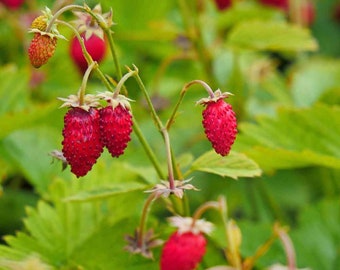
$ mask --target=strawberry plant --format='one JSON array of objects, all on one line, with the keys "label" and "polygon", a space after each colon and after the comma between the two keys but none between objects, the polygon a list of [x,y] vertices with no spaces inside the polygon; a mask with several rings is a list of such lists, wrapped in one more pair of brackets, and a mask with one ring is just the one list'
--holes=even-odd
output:
[{"label": "strawberry plant", "polygon": [[339,265],[339,189],[340,148],[338,140],[339,129],[339,48],[336,44],[339,23],[334,19],[335,0],[315,1],[189,1],[101,1],[99,5],[94,1],[36,1],[25,4],[14,12],[0,12],[0,44],[2,48],[0,74],[0,216],[0,269],[208,269],[212,270],[237,269],[337,269]]}]

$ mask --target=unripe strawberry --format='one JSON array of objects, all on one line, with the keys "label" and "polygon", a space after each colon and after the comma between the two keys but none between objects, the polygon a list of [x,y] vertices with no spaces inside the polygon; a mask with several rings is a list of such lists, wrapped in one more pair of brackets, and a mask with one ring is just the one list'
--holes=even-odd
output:
[{"label": "unripe strawberry", "polygon": [[28,53],[31,64],[36,68],[38,68],[43,65],[47,63],[48,61],[53,55],[55,51],[57,43],[57,38],[55,37],[51,37],[51,36],[47,34],[35,33],[35,34],[32,40],[28,49]]},{"label": "unripe strawberry", "polygon": [[47,17],[45,15],[41,15],[37,17],[36,17],[31,24],[31,29],[37,29],[41,31],[45,31],[47,27]]},{"label": "unripe strawberry", "polygon": [[14,10],[20,8],[24,2],[24,0],[1,0],[1,4],[2,3],[7,7],[10,9]]},{"label": "unripe strawberry", "polygon": [[206,106],[202,113],[203,119],[202,123],[207,137],[210,142],[217,153],[223,156],[227,156],[230,151],[231,147],[235,140],[237,132],[237,125],[235,113],[232,108],[232,106],[224,101],[223,98],[227,97],[229,93],[223,94],[218,90],[215,93],[216,96],[212,98],[202,99],[201,101],[197,102]]},{"label": "unripe strawberry", "polygon": [[111,153],[112,157],[118,157],[123,154],[126,148],[129,141],[131,140],[130,135],[132,131],[132,116],[130,110],[126,107],[121,104],[114,106],[110,105],[104,108],[100,109],[100,127],[101,137],[103,144],[108,150]]},{"label": "unripe strawberry", "polygon": [[87,111],[79,107],[75,107],[68,110],[64,118],[64,128],[62,133],[64,138],[62,144],[63,146],[62,151],[64,156],[71,167],[71,171],[78,177],[85,176],[91,169],[94,164],[103,151],[103,145],[100,137],[99,114],[98,110],[94,108],[91,108]]},{"label": "unripe strawberry", "polygon": [[[81,35],[84,41],[87,52],[89,53],[94,61],[101,62],[103,59],[105,55],[106,49],[106,44],[105,40],[101,38],[94,34],[93,34],[88,38],[87,39],[85,33],[82,33]],[[86,70],[88,66],[87,62],[83,54],[79,41],[75,36],[71,41],[70,46],[70,55],[72,60],[76,65],[80,71],[81,73],[85,73]]]},{"label": "unripe strawberry", "polygon": [[160,270],[194,270],[198,265],[202,259],[206,251],[206,240],[202,233],[196,234],[191,233],[193,232],[188,232],[181,234],[177,231],[172,234],[165,244],[162,251],[160,263]]},{"label": "unripe strawberry", "polygon": [[221,10],[225,10],[231,7],[232,3],[232,0],[215,0],[215,3],[218,9]]}]

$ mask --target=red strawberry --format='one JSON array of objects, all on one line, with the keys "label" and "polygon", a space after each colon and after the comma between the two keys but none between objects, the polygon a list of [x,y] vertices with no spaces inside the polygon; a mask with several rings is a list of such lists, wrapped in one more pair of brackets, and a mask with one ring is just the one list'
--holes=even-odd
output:
[{"label": "red strawberry", "polygon": [[202,233],[195,234],[191,232],[186,232],[181,234],[177,231],[172,234],[165,244],[162,251],[160,263],[160,270],[192,270],[196,268],[202,259],[206,251],[206,240]]},{"label": "red strawberry", "polygon": [[71,171],[78,177],[85,176],[95,163],[97,159],[101,154],[103,150],[103,145],[100,138],[99,113],[97,109],[91,108],[87,111],[78,107],[74,107],[69,110],[65,116],[64,121],[64,128],[62,133],[64,138],[62,151],[64,156],[71,167]]},{"label": "red strawberry", "polygon": [[229,6],[230,8],[232,4],[232,0],[215,0],[216,5],[219,10],[225,10],[229,8]]},{"label": "red strawberry", "polygon": [[107,148],[113,157],[118,157],[123,154],[126,147],[129,141],[131,140],[130,135],[132,131],[132,116],[130,110],[126,107],[119,103],[116,107],[110,105],[104,108],[100,109],[100,124],[101,138],[103,143]]},{"label": "red strawberry", "polygon": [[28,51],[29,58],[32,65],[36,68],[38,68],[43,65],[47,63],[47,62],[53,55],[54,54],[57,43],[57,39],[56,37],[52,37],[47,34],[35,33],[34,37],[31,42]]},{"label": "red strawberry", "polygon": [[233,110],[231,105],[227,103],[223,100],[227,95],[221,93],[216,91],[215,94],[218,95],[213,98],[207,99],[203,99],[198,103],[206,105],[206,107],[202,113],[203,117],[202,123],[205,130],[205,133],[208,139],[217,153],[223,156],[227,155],[230,151],[231,147],[235,140],[237,132],[237,126],[235,114]]},{"label": "red strawberry", "polygon": [[14,10],[20,8],[24,2],[24,0],[1,0],[1,4],[2,3],[10,9]]},{"label": "red strawberry", "polygon": [[[88,52],[91,56],[93,60],[98,62],[102,61],[105,55],[106,49],[106,44],[105,40],[101,38],[94,34],[93,34],[88,38],[86,38],[86,34],[82,33],[81,35],[84,40],[85,46]],[[83,54],[79,41],[76,37],[74,37],[71,42],[70,49],[70,53],[72,61],[73,61],[82,73],[86,73],[85,72],[88,66],[87,62]]]}]

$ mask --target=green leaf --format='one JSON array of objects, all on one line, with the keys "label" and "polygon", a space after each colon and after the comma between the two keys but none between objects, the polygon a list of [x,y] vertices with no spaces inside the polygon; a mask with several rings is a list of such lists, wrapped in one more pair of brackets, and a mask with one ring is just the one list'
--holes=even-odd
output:
[{"label": "green leaf", "polygon": [[115,186],[110,188],[106,187],[104,187],[88,191],[81,192],[75,195],[68,197],[63,200],[66,202],[85,202],[105,199],[114,196],[134,191],[142,190],[145,189],[145,185],[135,182],[131,182],[133,183],[128,183],[120,184],[119,186],[115,185]]},{"label": "green leaf", "polygon": [[257,21],[248,21],[239,24],[233,28],[227,40],[230,45],[237,47],[258,50],[285,51],[315,51],[318,47],[316,40],[311,35],[310,31],[306,28],[302,28],[296,25],[279,22]]},{"label": "green leaf", "polygon": [[[340,86],[340,61],[336,60],[324,59],[315,59],[317,60],[306,61],[303,65],[297,66],[296,71],[292,75],[291,86],[291,90],[294,101],[297,106],[301,107],[310,106],[314,104],[324,94],[328,91]],[[332,97],[335,98],[335,92]]]},{"label": "green leaf", "polygon": [[18,130],[13,132],[2,141],[1,152],[13,163],[19,168],[28,180],[41,192],[46,191],[51,178],[60,172],[60,166],[51,166],[52,158],[47,154],[61,144],[58,140],[60,135],[59,135],[58,131],[52,128],[40,126],[24,130]]},{"label": "green leaf", "polygon": [[234,179],[238,179],[240,177],[255,177],[261,175],[261,171],[257,164],[252,160],[243,154],[232,151],[230,153],[228,156],[223,157],[219,155],[213,150],[207,152],[198,158],[193,162],[189,170],[190,171],[184,174],[186,175],[194,171],[199,171],[211,173],[219,175],[223,177],[230,177]]},{"label": "green leaf", "polygon": [[334,199],[330,200],[324,200],[315,206],[306,207],[300,216],[298,229],[292,232],[292,238],[295,245],[299,265],[310,267],[312,269],[324,269],[326,270],[339,269],[340,265],[340,256],[338,251],[340,248],[340,235],[339,231],[340,217],[340,203],[339,199]]},{"label": "green leaf", "polygon": [[253,123],[242,123],[238,125],[241,132],[235,144],[235,149],[242,150],[259,164],[262,169],[266,170],[296,168],[311,166],[323,166],[333,168],[340,168],[340,143],[339,139],[340,129],[340,107],[323,105],[317,105],[312,108],[304,109],[280,109],[276,118],[264,117],[259,118],[257,124]]},{"label": "green leaf", "polygon": [[2,139],[8,135],[12,132],[18,129],[23,129],[33,125],[33,124],[41,121],[46,120],[46,116],[51,114],[55,110],[58,108],[55,102],[45,105],[36,105],[33,107],[22,111],[9,114],[5,114],[0,116],[1,127],[0,132],[0,139]]}]

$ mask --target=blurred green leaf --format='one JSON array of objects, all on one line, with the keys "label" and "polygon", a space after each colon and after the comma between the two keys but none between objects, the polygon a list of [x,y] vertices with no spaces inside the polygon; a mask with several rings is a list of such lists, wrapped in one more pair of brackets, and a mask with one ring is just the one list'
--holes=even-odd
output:
[{"label": "blurred green leaf", "polygon": [[249,159],[246,155],[232,151],[227,156],[223,157],[219,155],[213,150],[207,152],[198,158],[191,164],[191,167],[185,176],[194,171],[199,171],[211,173],[219,175],[223,177],[230,177],[234,179],[241,177],[255,177],[261,175],[261,171],[257,164],[253,160]]},{"label": "blurred green leaf", "polygon": [[61,143],[58,140],[60,135],[56,130],[46,127],[36,127],[24,130],[18,130],[12,133],[3,140],[2,143],[3,154],[20,169],[27,179],[38,191],[42,192],[46,191],[51,179],[60,171],[60,167],[51,166],[52,158],[47,155]]},{"label": "blurred green leaf", "polygon": [[253,123],[242,123],[238,126],[242,133],[240,134],[236,143],[236,149],[243,149],[247,155],[252,158],[265,170],[291,168],[295,168],[318,165],[333,168],[340,168],[340,143],[339,139],[340,129],[340,108],[336,106],[318,105],[307,109],[282,109],[278,111],[278,115],[274,118],[264,117],[259,118],[257,124]]},{"label": "blurred green leaf", "polygon": [[82,192],[66,198],[63,200],[66,202],[86,202],[96,200],[100,200],[112,197],[118,195],[133,191],[136,191],[145,189],[145,185],[138,183],[134,182],[132,183],[128,183],[120,184],[119,186],[115,185],[114,187],[108,188],[110,187],[105,187],[98,189],[87,191]]},{"label": "blurred green leaf", "polygon": [[[291,87],[291,91],[295,104],[299,107],[303,107],[310,106],[317,102],[320,97],[328,91],[340,85],[340,61],[336,60],[318,58],[318,59],[311,60],[303,63],[302,65],[298,65],[293,71],[292,76]],[[332,96],[336,97],[335,92]]]},{"label": "blurred green leaf", "polygon": [[20,71],[17,66],[13,65],[8,65],[0,68],[0,116],[7,112],[12,112],[16,111],[21,110],[26,107],[29,102],[29,93],[27,85],[28,85],[28,71],[21,69]]},{"label": "blurred green leaf", "polygon": [[237,47],[258,50],[266,50],[283,52],[286,51],[314,51],[318,49],[317,41],[312,36],[309,30],[292,24],[269,21],[246,21],[234,27],[228,36],[227,40],[228,44]]},{"label": "blurred green leaf", "polygon": [[26,109],[19,112],[5,114],[0,116],[1,127],[0,132],[0,139],[2,139],[8,135],[12,132],[18,129],[22,129],[26,128],[35,124],[40,121],[46,121],[46,116],[51,114],[57,107],[54,102],[49,104],[43,105],[36,105]]},{"label": "blurred green leaf", "polygon": [[340,257],[339,253],[340,245],[340,235],[339,231],[340,217],[340,203],[339,199],[333,199],[329,200],[324,200],[315,206],[311,206],[305,207],[305,209],[300,216],[298,229],[292,232],[292,238],[295,244],[297,256],[297,259],[300,265],[309,267],[312,269],[324,269],[326,270],[339,269],[340,265]]}]

